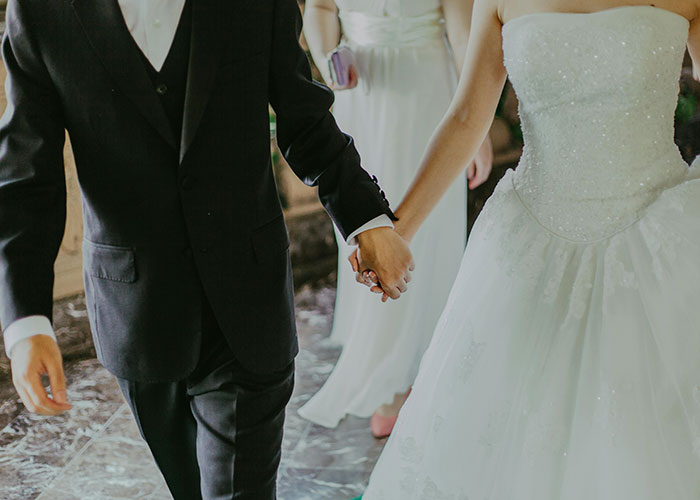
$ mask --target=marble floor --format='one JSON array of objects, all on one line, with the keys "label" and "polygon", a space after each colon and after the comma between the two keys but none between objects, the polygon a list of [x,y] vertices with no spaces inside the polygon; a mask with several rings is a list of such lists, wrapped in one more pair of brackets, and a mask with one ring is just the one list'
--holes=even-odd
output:
[{"label": "marble floor", "polygon": [[[23,409],[7,386],[0,391],[0,421],[4,426],[0,432],[0,500],[102,500],[135,499],[167,500],[171,498],[161,477],[112,378],[93,358],[67,362],[66,370],[73,409],[65,415],[50,418],[31,415]],[[339,351],[325,341],[331,325],[334,290],[330,284],[304,288],[297,293],[298,320],[302,350],[297,361],[297,385],[288,412],[278,490],[280,500],[345,500],[360,495],[384,443],[371,438],[366,419],[348,418],[338,429],[329,430],[310,424],[299,417],[296,411],[320,386],[331,371]],[[73,330],[86,330],[85,317],[78,301],[72,301],[71,326]]]}]

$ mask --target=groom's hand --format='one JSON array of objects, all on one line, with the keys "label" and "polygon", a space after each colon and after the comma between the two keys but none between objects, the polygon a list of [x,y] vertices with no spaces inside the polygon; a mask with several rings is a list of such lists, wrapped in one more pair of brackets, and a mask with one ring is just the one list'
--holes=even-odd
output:
[{"label": "groom's hand", "polygon": [[[61,353],[54,339],[45,335],[37,335],[18,342],[12,349],[12,358],[11,363],[13,384],[25,406],[32,412],[44,415],[55,415],[72,408],[67,399],[65,378],[63,369]],[[48,395],[41,378],[45,373],[49,378],[52,396]]]},{"label": "groom's hand", "polygon": [[[358,249],[350,258],[357,275],[358,282],[373,286],[373,290],[383,292],[384,296],[397,300],[407,289],[407,285],[411,279],[411,273],[414,269],[414,262],[406,241],[391,228],[383,227],[363,232],[357,236],[358,244]],[[377,281],[373,283],[368,283],[363,276],[369,271],[373,271],[376,275]]]}]

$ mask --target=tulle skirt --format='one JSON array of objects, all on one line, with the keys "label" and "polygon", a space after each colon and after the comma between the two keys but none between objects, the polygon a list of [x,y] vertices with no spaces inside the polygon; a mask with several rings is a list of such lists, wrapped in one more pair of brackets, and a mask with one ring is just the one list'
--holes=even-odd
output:
[{"label": "tulle skirt", "polygon": [[700,496],[700,178],[700,160],[684,182],[663,192],[633,225],[606,240],[588,244],[566,241],[544,230],[526,211],[512,188],[512,171],[503,179],[475,225],[454,287],[422,364],[415,386],[374,472],[363,500],[697,500]]},{"label": "tulle skirt", "polygon": [[[345,346],[333,373],[321,391],[299,412],[303,417],[322,425],[334,428],[347,413],[367,418],[379,405],[391,402],[395,393],[406,392],[415,379],[421,359],[429,343],[457,273],[466,242],[466,182],[464,178],[452,186],[413,241],[411,247],[416,265],[412,287],[399,301],[382,304],[378,297],[356,282],[347,258],[354,249],[339,239],[338,291],[331,341]],[[360,68],[360,86],[354,90],[338,92],[334,112],[340,127],[354,137],[365,168],[376,176],[393,207],[401,200],[417,172],[428,141],[447,109],[455,90],[457,77],[451,55],[443,39],[415,47],[354,47]]]}]

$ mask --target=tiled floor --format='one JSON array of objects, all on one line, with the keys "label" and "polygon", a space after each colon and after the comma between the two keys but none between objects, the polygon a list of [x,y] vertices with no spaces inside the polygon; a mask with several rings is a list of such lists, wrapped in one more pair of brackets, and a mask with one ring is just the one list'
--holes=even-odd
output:
[{"label": "tiled floor", "polygon": [[[50,418],[34,416],[20,410],[14,397],[0,402],[0,414],[12,415],[11,421],[0,433],[0,500],[96,500],[141,499],[164,500],[171,498],[159,474],[112,377],[93,359],[68,364],[69,398],[75,407],[67,415]],[[383,445],[370,436],[365,419],[349,418],[336,430],[329,430],[310,424],[299,417],[295,412],[321,385],[330,372],[339,352],[324,341],[330,329],[334,292],[330,286],[315,289],[305,288],[297,295],[299,328],[302,350],[297,361],[297,386],[289,408],[279,481],[279,500],[345,500],[360,495]]]}]

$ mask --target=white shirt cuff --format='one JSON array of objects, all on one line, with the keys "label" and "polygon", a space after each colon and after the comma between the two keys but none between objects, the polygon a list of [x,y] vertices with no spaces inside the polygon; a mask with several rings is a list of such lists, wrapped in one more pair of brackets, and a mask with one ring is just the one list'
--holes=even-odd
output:
[{"label": "white shirt cuff", "polygon": [[347,245],[357,245],[358,243],[356,237],[360,234],[369,230],[385,227],[394,228],[394,225],[390,218],[384,213],[368,222],[349,235],[346,241]]},{"label": "white shirt cuff", "polygon": [[56,340],[54,331],[50,321],[46,316],[30,316],[17,320],[12,323],[5,329],[4,336],[5,350],[7,355],[11,360],[11,354],[12,350],[17,343],[27,338],[37,335],[44,335],[49,336]]}]

